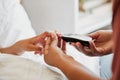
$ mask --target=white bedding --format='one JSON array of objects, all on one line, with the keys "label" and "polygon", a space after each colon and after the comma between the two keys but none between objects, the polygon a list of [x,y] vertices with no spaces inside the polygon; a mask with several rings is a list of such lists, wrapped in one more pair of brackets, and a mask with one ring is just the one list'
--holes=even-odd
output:
[{"label": "white bedding", "polygon": [[16,56],[10,55],[0,55],[0,80],[63,80],[63,78],[61,74],[55,72],[48,68],[44,65],[33,61],[31,60]]},{"label": "white bedding", "polygon": [[[3,47],[9,46],[15,43],[15,42],[20,40],[23,39],[35,36],[36,35],[34,30],[33,29],[31,25],[31,23],[23,7],[20,5],[19,0],[0,0],[0,46]],[[33,58],[35,58],[34,55],[27,52],[26,52],[21,56],[26,57],[32,59],[36,60]],[[32,51],[31,53],[33,53]]]},{"label": "white bedding", "polygon": [[[19,4],[19,0],[0,0],[0,45],[1,47],[5,47],[11,45],[17,41],[23,39],[31,37],[36,35],[32,27],[31,28],[31,23],[23,7]],[[26,79],[28,76],[28,78],[35,77],[35,75],[36,74],[32,68],[30,67],[28,71],[27,69],[26,72],[25,71],[26,75],[24,74],[23,77],[21,77],[21,74],[24,73],[24,69],[23,69],[24,65],[25,64],[32,65],[30,64],[35,64],[37,70],[37,67],[40,75],[41,73],[41,65],[44,64],[43,58],[42,56],[34,55],[33,52],[26,52],[20,57],[28,58],[35,61],[41,63],[39,64],[32,62],[34,61],[27,60],[22,58],[22,59],[22,62],[20,64],[16,62],[21,62],[19,61],[14,61],[19,57],[12,58],[8,58],[11,62],[9,63],[11,64],[15,63],[14,64],[13,66],[9,67],[8,62],[6,63],[3,62],[5,62],[7,58],[2,59],[0,59],[0,79],[1,80],[1,74],[3,77],[4,75],[2,74],[1,73],[4,73],[4,71],[8,70],[7,73],[6,72],[6,79],[2,79],[3,80],[19,80],[19,77],[20,79],[20,80],[39,80],[37,79]],[[80,62],[94,72],[98,75],[99,75],[99,58],[93,58],[86,56],[79,52],[71,46],[69,44],[67,47],[67,52],[71,55],[78,61]],[[40,80],[50,80],[51,76],[51,78],[60,76],[55,73],[46,68],[42,68],[42,70],[45,70],[45,73],[43,74],[46,74],[44,78],[42,76]],[[18,75],[12,74],[10,75],[9,73],[9,68],[11,68],[14,67],[13,69],[10,69],[12,71],[16,73],[18,73]],[[17,79],[7,79],[7,77],[9,77],[12,76],[12,78],[16,77]],[[15,67],[21,70],[21,72],[16,72],[20,70],[14,70],[14,69]],[[2,69],[3,67],[1,64],[4,64],[6,66],[3,71]],[[29,70],[30,70],[35,73],[30,73],[29,72]],[[52,69],[56,71],[57,70],[52,67]],[[27,68],[29,67],[25,67],[25,69]],[[38,78],[41,76],[37,76]],[[60,80],[59,79],[55,79],[56,80]],[[21,58],[18,59],[19,60],[21,59]],[[21,79],[21,78],[25,78],[23,79]],[[51,80],[54,80],[53,78]],[[23,66],[23,67],[19,67],[22,66]],[[49,67],[51,68],[50,65]],[[33,75],[34,75],[34,76],[30,76]],[[1,54],[0,57],[1,58]],[[28,72],[29,74],[27,74]],[[1,71],[2,70],[2,72]]]}]

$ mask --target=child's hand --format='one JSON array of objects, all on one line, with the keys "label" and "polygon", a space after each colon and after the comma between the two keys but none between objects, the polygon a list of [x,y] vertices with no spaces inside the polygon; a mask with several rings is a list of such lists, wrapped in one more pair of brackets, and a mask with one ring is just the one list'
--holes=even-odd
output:
[{"label": "child's hand", "polygon": [[[8,53],[18,55],[25,51],[32,51],[41,52],[42,50],[42,48],[45,44],[45,38],[50,35],[49,34],[48,32],[45,32],[35,37],[28,39],[22,40],[17,42],[13,45],[9,47],[1,49],[2,52],[4,53]],[[36,45],[39,43],[41,46]]]}]

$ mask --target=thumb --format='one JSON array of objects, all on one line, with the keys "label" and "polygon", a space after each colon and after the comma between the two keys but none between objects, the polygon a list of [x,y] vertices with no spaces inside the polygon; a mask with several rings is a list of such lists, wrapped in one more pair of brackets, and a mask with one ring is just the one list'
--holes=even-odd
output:
[{"label": "thumb", "polygon": [[57,46],[58,42],[58,38],[56,34],[55,33],[51,33],[52,37],[52,41],[51,45],[53,46]]},{"label": "thumb", "polygon": [[87,35],[91,37],[93,38],[91,39],[97,39],[99,36],[99,32],[94,32]]},{"label": "thumb", "polygon": [[46,41],[45,47],[44,50],[44,55],[48,54],[48,50],[51,44],[51,37],[48,37]]}]

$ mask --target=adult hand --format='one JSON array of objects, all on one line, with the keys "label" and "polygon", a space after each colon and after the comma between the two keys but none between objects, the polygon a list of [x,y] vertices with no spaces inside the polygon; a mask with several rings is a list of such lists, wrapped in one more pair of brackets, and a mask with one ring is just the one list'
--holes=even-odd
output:
[{"label": "adult hand", "polygon": [[[66,44],[63,40],[63,43],[60,39],[60,37],[58,41],[58,37],[55,33],[51,33],[51,37],[50,37],[47,39],[44,51],[44,58],[46,63],[52,66],[53,66],[57,67],[61,61],[62,59],[60,58],[64,58],[62,57],[66,55],[65,52],[65,48]],[[61,42],[61,46],[60,44]]]},{"label": "adult hand", "polygon": [[93,56],[100,56],[108,54],[112,52],[113,41],[112,40],[112,31],[110,30],[99,30],[101,31],[97,31],[93,33],[87,35],[91,37],[92,37],[92,41],[88,42],[90,43],[90,47],[86,47],[81,45],[82,44],[78,42],[76,43],[72,43],[71,45],[75,46],[78,50],[86,54],[86,55]]}]

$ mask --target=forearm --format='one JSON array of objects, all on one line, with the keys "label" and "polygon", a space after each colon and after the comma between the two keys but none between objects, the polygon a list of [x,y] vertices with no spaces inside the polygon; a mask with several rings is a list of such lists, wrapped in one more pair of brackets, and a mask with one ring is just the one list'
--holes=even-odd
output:
[{"label": "forearm", "polygon": [[73,58],[66,56],[67,57],[63,57],[61,61],[60,60],[60,64],[59,62],[57,67],[66,75],[69,80],[99,80],[101,79],[94,74],[92,73],[94,72],[92,72],[86,68],[81,64],[75,61]]},{"label": "forearm", "polygon": [[0,52],[2,53],[11,54],[17,55],[18,54],[17,50],[15,50],[10,47],[5,47],[7,48],[0,48]]}]

